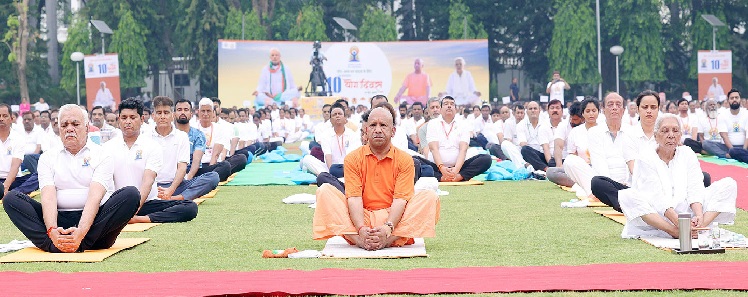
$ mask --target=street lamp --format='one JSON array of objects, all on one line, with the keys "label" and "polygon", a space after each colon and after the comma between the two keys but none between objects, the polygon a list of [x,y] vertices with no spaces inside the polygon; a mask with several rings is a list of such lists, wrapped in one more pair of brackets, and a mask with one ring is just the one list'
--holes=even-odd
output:
[{"label": "street lamp", "polygon": [[106,54],[105,53],[105,46],[104,35],[107,34],[113,34],[113,32],[109,26],[103,21],[99,20],[90,20],[90,24],[94,26],[100,33],[102,45],[102,55]]},{"label": "street lamp", "polygon": [[716,51],[716,35],[717,27],[723,26],[727,26],[715,16],[710,14],[704,14],[702,15],[701,15],[703,19],[709,23],[712,27],[713,39],[713,51]]},{"label": "street lamp", "polygon": [[616,92],[620,94],[619,85],[619,56],[624,52],[624,48],[618,45],[614,45],[610,49],[611,54],[615,55],[616,59]]},{"label": "street lamp", "polygon": [[75,62],[76,62],[76,74],[77,94],[77,104],[80,105],[81,96],[80,93],[80,79],[79,68],[79,64],[84,58],[84,54],[80,52],[75,52],[71,54],[70,59]]}]

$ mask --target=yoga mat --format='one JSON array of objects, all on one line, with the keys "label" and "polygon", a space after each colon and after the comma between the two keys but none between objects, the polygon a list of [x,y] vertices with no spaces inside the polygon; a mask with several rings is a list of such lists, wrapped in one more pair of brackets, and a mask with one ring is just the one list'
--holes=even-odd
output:
[{"label": "yoga mat", "polygon": [[748,169],[730,165],[718,165],[700,160],[701,169],[711,175],[712,182],[714,182],[728,176],[733,178],[737,182],[738,192],[736,206],[741,209],[748,210]]},{"label": "yoga mat", "polygon": [[484,183],[483,181],[473,180],[472,179],[468,181],[454,182],[439,182],[439,186],[461,186],[480,185],[484,185]]},{"label": "yoga mat", "polygon": [[[747,276],[740,272],[748,270],[748,262],[694,261],[690,262],[671,262],[616,264],[597,264],[573,266],[464,267],[460,268],[426,268],[392,271],[365,269],[325,269],[309,271],[286,269],[282,270],[239,272],[222,271],[218,272],[190,271],[150,273],[120,272],[93,272],[63,273],[50,271],[30,273],[12,271],[0,272],[0,278],[3,282],[3,296],[45,296],[51,293],[61,296],[109,296],[116,295],[139,296],[183,296],[248,295],[348,295],[493,293],[569,291],[674,290],[700,290],[709,289],[732,290],[748,290]],[[275,259],[267,261],[314,261],[306,259]],[[703,292],[704,296],[726,292]]]},{"label": "yoga mat", "polygon": [[340,236],[336,236],[327,240],[325,247],[322,251],[322,258],[332,259],[333,258],[363,258],[378,259],[401,258],[424,257],[428,257],[423,238],[414,238],[415,243],[412,245],[408,245],[401,247],[393,247],[375,251],[368,251],[352,245],[348,244],[346,240]]},{"label": "yoga mat", "polygon": [[204,198],[196,198],[198,199],[194,199],[193,202],[199,205],[207,199]]},{"label": "yoga mat", "polygon": [[591,201],[587,207],[609,207],[609,206],[599,201]]},{"label": "yoga mat", "polygon": [[40,190],[35,190],[37,191],[34,191],[28,194],[30,195],[27,195],[31,198],[35,198],[36,196],[40,195]]},{"label": "yoga mat", "polygon": [[740,162],[736,160],[732,159],[726,159],[720,158],[716,156],[701,156],[703,157],[699,157],[699,160],[710,163],[718,165],[730,165],[743,168],[747,168],[748,170],[748,164]]},{"label": "yoga mat", "polygon": [[[642,237],[639,239],[660,249],[669,250],[675,249],[680,247],[679,239],[656,237]],[[725,239],[722,239],[720,244],[724,249],[733,250],[748,249],[748,244],[744,241],[735,241],[723,240],[726,239],[733,238],[737,236],[741,236],[744,238],[742,235],[722,228],[721,237]],[[698,239],[692,239],[692,247],[698,247]]]},{"label": "yoga mat", "polygon": [[[149,238],[118,238],[111,248],[102,250],[91,250],[80,253],[48,253],[36,248],[27,248],[10,254],[0,258],[0,263],[29,262],[100,262],[116,253],[143,243],[151,239]],[[4,290],[4,294],[9,293]],[[26,296],[31,295],[27,293]]]},{"label": "yoga mat", "polygon": [[225,184],[228,186],[241,186],[280,185],[296,185],[291,180],[290,173],[300,167],[298,162],[270,163],[253,162],[253,163],[247,165],[245,169],[237,173],[237,174],[232,181]]},{"label": "yoga mat", "polygon": [[218,189],[215,189],[210,192],[200,197],[201,198],[214,198],[218,191]]},{"label": "yoga mat", "polygon": [[627,221],[626,217],[621,213],[614,210],[596,210],[595,213],[599,214],[607,218],[619,223],[623,225],[625,225]]},{"label": "yoga mat", "polygon": [[150,229],[156,226],[161,225],[161,223],[136,223],[132,224],[129,224],[125,226],[122,230],[122,232],[142,232]]}]

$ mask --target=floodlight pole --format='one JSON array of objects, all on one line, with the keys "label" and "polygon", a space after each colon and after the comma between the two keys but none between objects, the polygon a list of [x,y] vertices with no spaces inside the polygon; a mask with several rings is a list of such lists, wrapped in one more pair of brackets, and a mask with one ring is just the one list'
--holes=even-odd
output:
[{"label": "floodlight pole", "polygon": [[102,45],[102,55],[105,55],[105,40],[104,33],[100,33],[101,37]]},{"label": "floodlight pole", "polygon": [[76,61],[76,77],[77,95],[77,105],[80,105],[81,96],[80,95],[80,80],[79,67],[80,61]]}]

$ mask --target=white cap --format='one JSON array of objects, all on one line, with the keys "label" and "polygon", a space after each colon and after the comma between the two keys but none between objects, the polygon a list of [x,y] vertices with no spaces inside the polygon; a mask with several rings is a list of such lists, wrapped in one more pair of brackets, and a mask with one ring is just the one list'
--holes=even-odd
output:
[{"label": "white cap", "polygon": [[211,99],[204,97],[199,101],[198,108],[204,105],[213,106],[213,103]]}]

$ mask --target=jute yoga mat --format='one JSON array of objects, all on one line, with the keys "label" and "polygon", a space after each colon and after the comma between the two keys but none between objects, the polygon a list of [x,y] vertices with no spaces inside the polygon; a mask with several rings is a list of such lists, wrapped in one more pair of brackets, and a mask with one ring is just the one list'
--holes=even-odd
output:
[{"label": "jute yoga mat", "polygon": [[325,247],[322,251],[322,258],[332,259],[333,258],[370,258],[375,259],[398,258],[427,257],[428,256],[423,238],[414,238],[415,243],[412,245],[408,245],[401,247],[396,247],[388,248],[376,251],[368,251],[352,245],[348,244],[344,237],[336,236],[327,240]]},{"label": "jute yoga mat", "polygon": [[118,238],[111,248],[102,250],[91,250],[80,253],[48,253],[36,248],[27,248],[10,254],[0,258],[0,263],[33,262],[100,262],[109,257],[125,249],[131,248],[150,240],[150,238]]},{"label": "jute yoga mat", "polygon": [[218,193],[218,189],[215,189],[210,192],[200,197],[201,198],[214,198],[217,193]]}]

